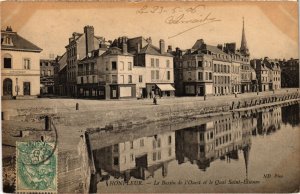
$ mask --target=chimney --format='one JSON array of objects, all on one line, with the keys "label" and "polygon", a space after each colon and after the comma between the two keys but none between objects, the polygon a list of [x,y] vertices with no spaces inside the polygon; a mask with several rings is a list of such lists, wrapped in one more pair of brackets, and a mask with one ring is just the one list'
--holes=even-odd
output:
[{"label": "chimney", "polygon": [[12,32],[12,30],[11,26],[7,26],[6,31],[11,32]]},{"label": "chimney", "polygon": [[170,53],[172,52],[172,46],[170,45],[168,45],[168,49],[167,52]]},{"label": "chimney", "polygon": [[218,44],[217,47],[218,49],[223,50],[223,45],[222,44]]},{"label": "chimney", "polygon": [[225,46],[226,50],[231,52],[234,53],[235,53],[236,49],[236,43],[226,43]]},{"label": "chimney", "polygon": [[152,38],[150,37],[146,39],[146,40],[148,44],[152,44]]},{"label": "chimney", "polygon": [[127,54],[128,50],[127,52],[127,46],[126,42],[123,42],[122,47],[123,54]]},{"label": "chimney", "polygon": [[84,28],[84,32],[86,40],[86,56],[88,56],[88,53],[92,53],[90,52],[94,50],[94,27],[92,26],[85,26]]},{"label": "chimney", "polygon": [[137,42],[137,53],[140,53],[141,48],[139,47],[141,47],[139,42],[138,44]]},{"label": "chimney", "polygon": [[160,39],[159,43],[160,45],[160,52],[161,54],[165,53],[165,43],[163,39]]}]

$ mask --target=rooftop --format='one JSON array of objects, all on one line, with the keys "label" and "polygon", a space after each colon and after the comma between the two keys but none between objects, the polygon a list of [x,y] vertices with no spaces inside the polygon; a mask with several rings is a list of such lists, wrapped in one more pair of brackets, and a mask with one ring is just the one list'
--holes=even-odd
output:
[{"label": "rooftop", "polygon": [[11,27],[7,27],[6,30],[1,30],[1,50],[13,50],[17,51],[34,52],[40,52],[43,50],[37,46],[36,45],[17,34],[17,32],[14,32]]}]

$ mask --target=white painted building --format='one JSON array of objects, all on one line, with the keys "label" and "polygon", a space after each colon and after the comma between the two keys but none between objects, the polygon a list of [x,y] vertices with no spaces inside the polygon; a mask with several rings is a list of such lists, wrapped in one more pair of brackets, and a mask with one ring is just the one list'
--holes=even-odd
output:
[{"label": "white painted building", "polygon": [[1,78],[2,86],[1,95],[3,99],[8,98],[17,97],[15,98],[38,96],[40,93],[40,52],[43,50],[22,37],[15,32],[12,31],[11,27],[7,27],[6,31],[1,31]]}]

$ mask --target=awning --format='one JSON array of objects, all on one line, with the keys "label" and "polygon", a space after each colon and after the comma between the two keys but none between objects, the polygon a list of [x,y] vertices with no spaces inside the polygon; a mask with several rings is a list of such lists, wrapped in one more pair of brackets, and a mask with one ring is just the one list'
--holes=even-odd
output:
[{"label": "awning", "polygon": [[170,84],[156,84],[158,88],[162,91],[175,91],[175,88]]}]

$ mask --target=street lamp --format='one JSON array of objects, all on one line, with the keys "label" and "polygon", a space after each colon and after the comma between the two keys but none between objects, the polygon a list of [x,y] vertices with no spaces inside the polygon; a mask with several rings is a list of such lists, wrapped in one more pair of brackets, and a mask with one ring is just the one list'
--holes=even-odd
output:
[{"label": "street lamp", "polygon": [[16,96],[18,96],[19,88],[18,82],[18,78],[16,78],[16,85],[15,89],[16,93]]}]

